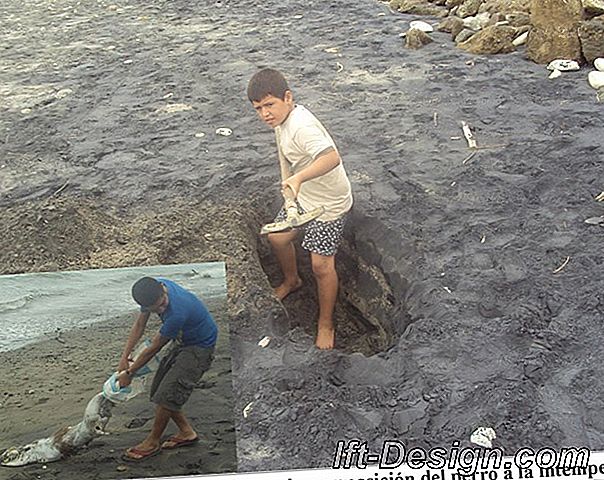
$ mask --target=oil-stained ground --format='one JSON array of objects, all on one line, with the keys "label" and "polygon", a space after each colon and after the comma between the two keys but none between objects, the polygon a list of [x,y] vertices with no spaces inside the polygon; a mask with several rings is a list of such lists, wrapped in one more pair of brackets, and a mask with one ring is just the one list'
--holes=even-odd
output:
[{"label": "oil-stained ground", "polygon": [[[370,0],[223,2],[149,1],[98,2],[9,0],[3,3],[1,28],[0,104],[0,270],[14,272],[220,260],[227,261],[238,463],[241,471],[330,466],[338,439],[362,438],[376,452],[384,440],[396,438],[411,446],[469,445],[470,434],[481,425],[495,429],[495,444],[510,454],[518,447],[584,445],[598,450],[604,447],[601,326],[604,309],[602,228],[583,221],[604,212],[595,197],[602,192],[602,109],[587,81],[587,68],[549,81],[547,69],[524,60],[522,52],[503,56],[472,56],[453,47],[447,34],[432,34],[436,41],[418,51],[406,50],[399,35],[414,18],[390,12],[387,6]],[[248,79],[259,67],[280,68],[288,77],[296,99],[316,114],[334,136],[354,188],[355,206],[338,263],[342,284],[337,310],[338,349],[322,353],[313,347],[316,301],[307,259],[302,271],[308,286],[281,305],[270,292],[280,277],[259,229],[278,209],[278,172],[273,133],[257,120],[244,94]],[[462,135],[461,121],[471,125],[480,148],[472,155]],[[223,126],[232,129],[230,137],[215,134]],[[256,344],[266,335],[272,339],[266,348]],[[95,473],[94,461],[84,473]]]}]

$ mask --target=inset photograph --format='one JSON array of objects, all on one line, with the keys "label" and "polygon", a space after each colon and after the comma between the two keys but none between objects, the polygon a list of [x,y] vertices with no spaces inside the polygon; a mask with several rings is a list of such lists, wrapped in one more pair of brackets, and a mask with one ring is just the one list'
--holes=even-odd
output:
[{"label": "inset photograph", "polygon": [[3,387],[0,399],[0,470],[2,478],[24,478],[30,475],[64,479],[81,478],[116,479],[232,472],[236,470],[236,447],[234,427],[229,332],[226,311],[225,266],[223,262],[8,275],[0,276],[0,381]]}]

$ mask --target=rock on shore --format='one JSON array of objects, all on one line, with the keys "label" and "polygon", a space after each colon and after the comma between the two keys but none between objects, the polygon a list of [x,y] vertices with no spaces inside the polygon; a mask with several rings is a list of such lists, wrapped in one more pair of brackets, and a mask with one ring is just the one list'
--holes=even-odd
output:
[{"label": "rock on shore", "polygon": [[578,33],[578,28],[582,18],[583,8],[581,0],[533,0],[531,4],[531,30],[529,34],[527,46],[527,57],[538,63],[548,63],[557,58],[581,60],[581,45]]},{"label": "rock on shore", "polygon": [[592,19],[580,22],[578,29],[579,38],[582,46],[582,52],[585,59],[588,63],[592,63],[597,58],[604,56],[604,15],[601,15]]}]

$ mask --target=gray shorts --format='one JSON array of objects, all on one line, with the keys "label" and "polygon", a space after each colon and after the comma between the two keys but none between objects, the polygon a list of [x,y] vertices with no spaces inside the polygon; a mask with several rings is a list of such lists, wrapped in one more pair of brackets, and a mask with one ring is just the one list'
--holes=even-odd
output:
[{"label": "gray shorts", "polygon": [[197,383],[210,367],[214,357],[214,347],[205,348],[198,346],[183,346],[177,345],[163,358],[153,380],[150,390],[151,401],[170,410],[179,411],[187,401]]},{"label": "gray shorts", "polygon": [[[304,234],[301,245],[306,251],[325,256],[334,256],[343,238],[343,233],[348,214],[347,213],[332,221],[325,221],[313,220],[299,228],[304,231]],[[273,221],[278,222],[286,220],[286,211],[282,207]],[[300,214],[305,213],[304,209],[297,203],[298,211]]]}]

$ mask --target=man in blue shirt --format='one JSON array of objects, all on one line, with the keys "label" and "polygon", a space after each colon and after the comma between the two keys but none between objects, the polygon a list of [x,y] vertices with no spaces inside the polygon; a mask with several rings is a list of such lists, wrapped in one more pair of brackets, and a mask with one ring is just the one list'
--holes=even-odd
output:
[{"label": "man in blue shirt", "polygon": [[[152,430],[141,443],[126,450],[124,458],[131,461],[140,461],[159,453],[161,449],[172,449],[192,444],[198,441],[199,437],[183,413],[182,408],[188,399],[195,385],[211,365],[217,336],[217,326],[203,303],[193,294],[171,281],[164,278],[143,277],[132,286],[132,297],[141,306],[141,311],[131,330],[119,363],[119,382],[121,387],[129,385],[134,373],[143,366],[171,340],[175,340],[173,348],[162,360],[153,380],[150,392],[151,401],[157,405]],[[129,359],[131,353],[143,334],[151,313],[158,314],[162,322],[162,326],[152,339],[152,343],[130,364]],[[177,426],[179,431],[161,444],[161,437],[171,418]]]}]

